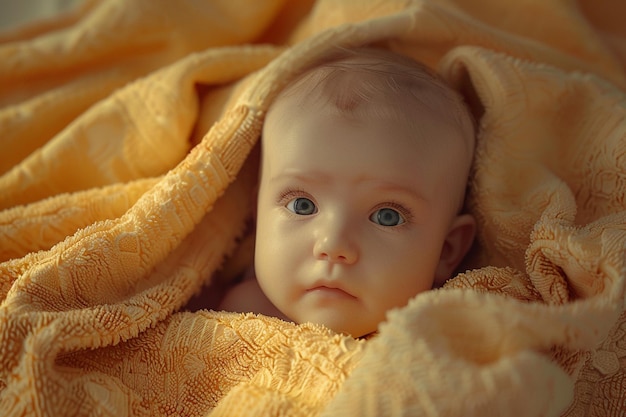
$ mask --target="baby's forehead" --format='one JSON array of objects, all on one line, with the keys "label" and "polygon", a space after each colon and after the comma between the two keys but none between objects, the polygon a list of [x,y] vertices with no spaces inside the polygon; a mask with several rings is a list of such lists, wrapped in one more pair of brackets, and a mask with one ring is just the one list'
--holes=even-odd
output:
[{"label": "baby's forehead", "polygon": [[280,119],[297,116],[298,112],[317,111],[330,109],[339,115],[357,120],[379,119],[414,125],[416,131],[420,130],[419,122],[425,117],[453,127],[463,136],[462,142],[466,142],[468,152],[472,155],[474,144],[474,125],[470,114],[463,101],[462,97],[424,66],[406,57],[387,51],[372,51],[368,50],[364,53],[352,53],[335,60],[320,63],[305,71],[288,84],[279,95],[270,109],[273,119]]},{"label": "baby's forehead", "polygon": [[353,112],[371,112],[390,111],[397,117],[411,117],[417,112],[426,112],[447,120],[474,136],[474,121],[461,95],[450,87],[435,73],[423,65],[407,57],[388,50],[368,48],[354,50],[347,50],[337,56],[321,61],[304,71],[287,85],[279,94],[276,101],[291,98],[290,102],[304,108],[311,104],[332,105],[339,111],[349,115]]}]

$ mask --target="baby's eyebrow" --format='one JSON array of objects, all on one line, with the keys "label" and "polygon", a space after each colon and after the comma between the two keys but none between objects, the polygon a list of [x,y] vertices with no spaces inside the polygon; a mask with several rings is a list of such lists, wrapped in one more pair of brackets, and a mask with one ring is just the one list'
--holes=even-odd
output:
[{"label": "baby's eyebrow", "polygon": [[[379,192],[383,192],[389,194],[401,194],[405,197],[417,202],[424,203],[428,199],[412,187],[407,186],[395,181],[387,180],[375,177],[365,176],[357,177],[352,180],[355,186],[364,183],[370,183],[370,186]],[[297,181],[310,184],[321,184],[331,182],[333,177],[321,171],[309,171],[305,172],[299,171],[292,171],[290,170],[271,177],[270,181]]]},{"label": "baby's eyebrow", "polygon": [[368,182],[373,182],[372,187],[382,192],[393,194],[401,194],[408,198],[417,202],[425,202],[428,200],[416,190],[414,188],[403,185],[395,182],[377,179],[372,179]]},{"label": "baby's eyebrow", "polygon": [[330,181],[330,176],[324,172],[318,171],[305,172],[295,171],[285,171],[270,178],[270,181],[277,181],[296,180],[307,183],[324,183]]}]

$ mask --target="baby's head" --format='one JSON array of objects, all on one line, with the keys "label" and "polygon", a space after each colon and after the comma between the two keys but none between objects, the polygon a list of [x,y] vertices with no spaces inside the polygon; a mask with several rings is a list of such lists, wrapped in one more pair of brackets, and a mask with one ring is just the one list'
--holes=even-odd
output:
[{"label": "baby's head", "polygon": [[255,270],[259,284],[270,301],[288,317],[297,322],[321,323],[336,331],[359,337],[375,331],[389,309],[403,306],[415,295],[439,285],[451,276],[471,245],[475,231],[474,218],[461,212],[474,148],[474,128],[472,118],[461,97],[429,71],[408,58],[384,50],[359,49],[343,51],[307,70],[281,92],[268,112],[263,132],[260,182],[258,194]]}]

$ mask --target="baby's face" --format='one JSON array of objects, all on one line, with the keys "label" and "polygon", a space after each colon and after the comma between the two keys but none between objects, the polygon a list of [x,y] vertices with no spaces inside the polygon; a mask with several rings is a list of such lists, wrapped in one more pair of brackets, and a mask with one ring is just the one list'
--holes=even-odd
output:
[{"label": "baby's face", "polygon": [[275,306],[294,321],[320,323],[334,330],[358,337],[375,331],[389,309],[402,306],[417,293],[431,289],[446,236],[455,214],[458,195],[451,196],[449,177],[457,175],[454,164],[449,163],[452,152],[462,152],[442,145],[441,137],[459,134],[429,116],[416,114],[419,133],[401,121],[376,118],[348,119],[329,106],[312,105],[305,109],[298,108],[295,100],[288,97],[278,102],[268,116],[264,131],[262,165],[258,199],[255,269],[260,286]]}]

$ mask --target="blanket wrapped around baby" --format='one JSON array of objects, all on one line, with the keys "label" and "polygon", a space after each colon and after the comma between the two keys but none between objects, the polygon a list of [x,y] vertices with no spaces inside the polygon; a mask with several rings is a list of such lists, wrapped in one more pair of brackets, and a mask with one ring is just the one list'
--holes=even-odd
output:
[{"label": "blanket wrapped around baby", "polygon": [[[91,0],[69,13],[0,33],[0,409],[5,416],[270,416],[623,416],[626,409],[626,25],[626,3],[616,0],[543,1],[457,0],[263,0]],[[298,325],[259,315],[219,312],[204,308],[219,286],[230,283],[250,262],[249,222],[258,155],[255,151],[267,108],[292,75],[332,48],[370,45],[396,50],[431,66],[465,96],[478,120],[479,134],[468,204],[479,223],[478,240],[461,272],[442,288],[415,296],[406,307],[390,311],[377,336],[357,341],[312,323]]]}]

